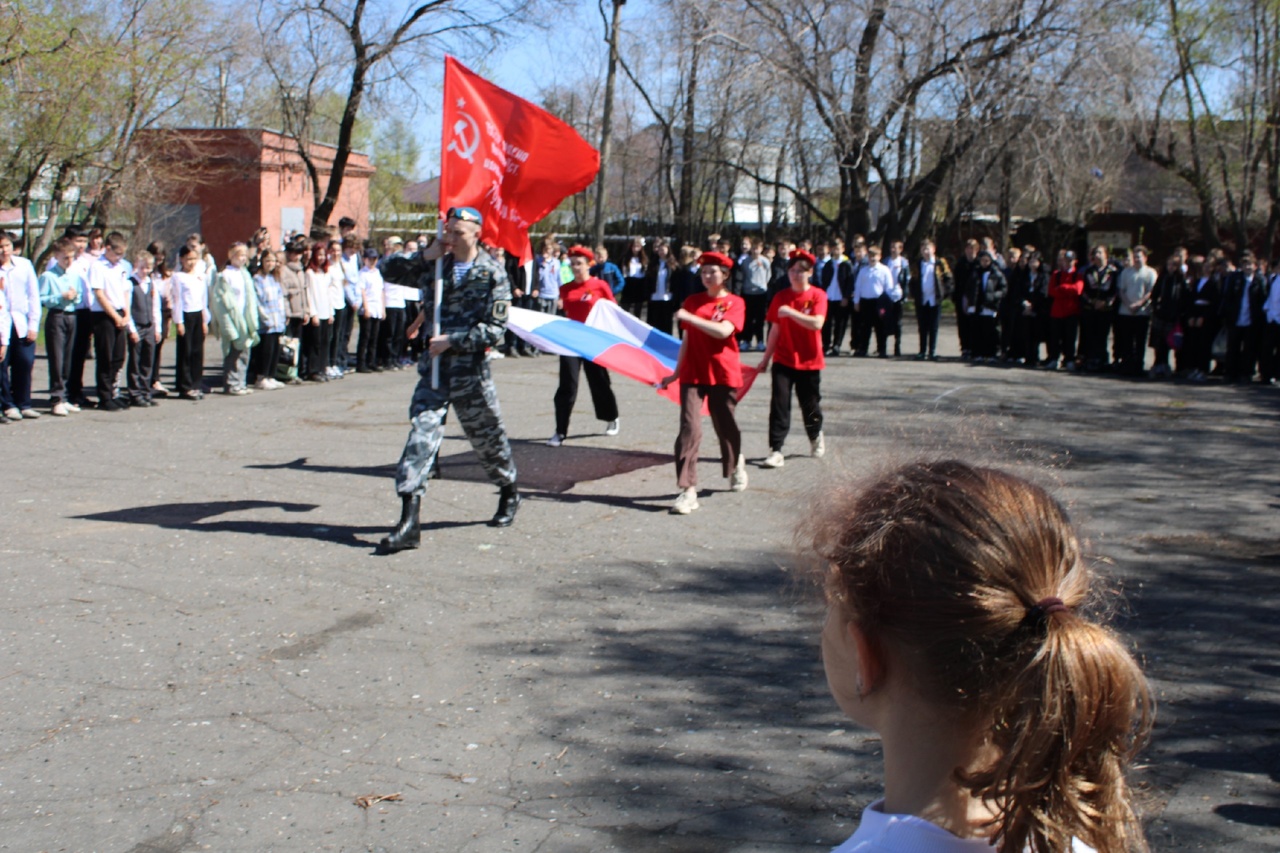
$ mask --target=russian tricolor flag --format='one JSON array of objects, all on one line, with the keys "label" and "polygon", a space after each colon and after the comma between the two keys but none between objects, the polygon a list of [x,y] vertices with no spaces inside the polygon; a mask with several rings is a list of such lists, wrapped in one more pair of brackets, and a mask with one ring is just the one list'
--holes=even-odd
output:
[{"label": "russian tricolor flag", "polygon": [[[584,358],[609,370],[655,387],[660,380],[674,372],[680,346],[678,339],[657,330],[608,301],[600,301],[593,307],[586,324],[563,317],[514,307],[509,309],[508,329],[527,342],[546,352]],[[658,392],[674,402],[679,402],[678,381]]]}]

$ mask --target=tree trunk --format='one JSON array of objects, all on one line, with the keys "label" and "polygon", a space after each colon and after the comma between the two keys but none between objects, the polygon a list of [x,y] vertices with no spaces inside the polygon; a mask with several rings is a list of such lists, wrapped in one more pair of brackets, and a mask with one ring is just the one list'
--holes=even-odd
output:
[{"label": "tree trunk", "polygon": [[601,131],[600,166],[597,178],[595,209],[593,220],[593,245],[599,245],[603,242],[606,193],[606,180],[611,149],[613,104],[618,58],[617,37],[620,20],[620,12],[625,0],[612,0],[613,4],[612,17],[609,32],[609,55]]},{"label": "tree trunk", "polygon": [[366,85],[367,66],[365,57],[360,56],[352,73],[352,80],[347,101],[339,127],[337,145],[324,195],[314,210],[311,226],[313,231],[327,226],[338,201],[350,155],[354,130]]},{"label": "tree trunk", "polygon": [[692,43],[690,68],[683,113],[683,122],[681,148],[681,170],[679,194],[675,218],[677,237],[683,243],[691,242],[693,219],[694,195],[694,174],[696,159],[695,107],[698,82],[698,70],[700,47],[700,27]]}]

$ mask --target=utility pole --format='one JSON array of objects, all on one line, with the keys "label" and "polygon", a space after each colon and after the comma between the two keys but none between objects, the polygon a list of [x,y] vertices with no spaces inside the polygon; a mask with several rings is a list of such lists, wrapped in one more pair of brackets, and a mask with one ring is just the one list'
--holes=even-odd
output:
[{"label": "utility pole", "polygon": [[[611,148],[613,100],[618,59],[618,34],[621,8],[627,0],[613,0],[612,19],[608,32],[609,54],[601,133],[600,156],[600,168],[597,176],[593,230],[593,245],[601,245],[604,235],[604,217],[606,189],[606,178]],[[603,18],[603,6],[601,12]]]}]

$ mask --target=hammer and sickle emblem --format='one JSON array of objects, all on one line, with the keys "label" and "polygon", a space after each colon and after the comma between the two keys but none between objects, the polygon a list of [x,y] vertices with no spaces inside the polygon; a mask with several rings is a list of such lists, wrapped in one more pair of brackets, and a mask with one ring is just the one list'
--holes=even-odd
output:
[{"label": "hammer and sickle emblem", "polygon": [[468,113],[459,110],[460,117],[453,125],[453,138],[448,145],[446,150],[455,152],[461,157],[474,165],[474,155],[480,144],[480,131],[477,123]]}]

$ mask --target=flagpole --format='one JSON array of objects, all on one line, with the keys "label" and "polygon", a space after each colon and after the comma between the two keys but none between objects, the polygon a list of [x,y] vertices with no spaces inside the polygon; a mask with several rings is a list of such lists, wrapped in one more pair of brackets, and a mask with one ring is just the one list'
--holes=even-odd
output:
[{"label": "flagpole", "polygon": [[[443,280],[443,252],[436,258],[436,271],[434,284],[432,338],[441,334],[441,311]],[[432,390],[439,390],[439,354],[432,357]],[[442,240],[443,230],[443,220],[438,217],[437,228],[437,241]]]}]

